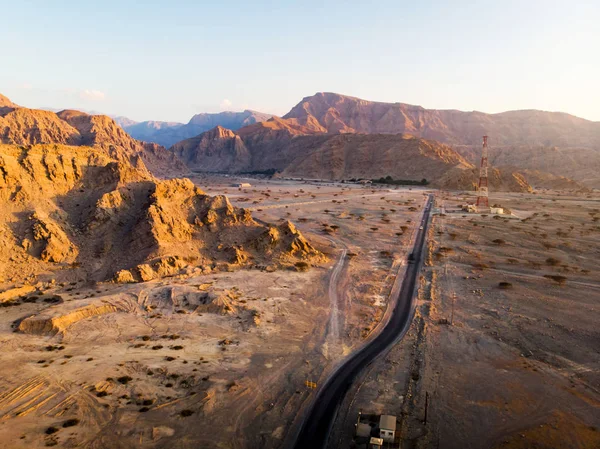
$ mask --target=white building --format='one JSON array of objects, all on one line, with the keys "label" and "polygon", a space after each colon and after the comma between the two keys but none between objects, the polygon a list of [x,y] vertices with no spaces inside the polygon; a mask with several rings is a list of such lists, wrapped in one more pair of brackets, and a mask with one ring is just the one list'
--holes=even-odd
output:
[{"label": "white building", "polygon": [[380,434],[380,438],[385,442],[393,443],[395,438],[396,422],[396,417],[391,415],[381,415],[379,424]]}]

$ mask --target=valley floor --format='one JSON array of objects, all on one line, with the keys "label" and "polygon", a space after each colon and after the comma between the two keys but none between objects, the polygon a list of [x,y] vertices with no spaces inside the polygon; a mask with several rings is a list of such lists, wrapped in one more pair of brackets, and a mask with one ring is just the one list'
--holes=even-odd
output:
[{"label": "valley floor", "polygon": [[[290,444],[300,423],[301,412],[310,403],[313,392],[306,381],[321,383],[342,358],[369,337],[385,313],[388,297],[397,275],[402,274],[408,246],[425,198],[422,191],[283,181],[251,181],[252,188],[231,188],[232,179],[196,177],[193,181],[209,194],[226,193],[234,205],[251,208],[256,219],[272,223],[291,219],[311,242],[329,256],[329,263],[304,270],[234,269],[229,272],[202,274],[192,269],[183,275],[135,284],[89,283],[82,279],[55,283],[49,274],[30,291],[18,291],[16,299],[4,301],[0,313],[0,448],[72,447],[117,448],[219,447],[224,448],[284,447]],[[213,297],[208,308],[203,298]]]},{"label": "valley floor", "polygon": [[464,195],[438,193],[438,205],[445,205],[446,213],[434,217],[431,231],[430,260],[425,268],[419,295],[419,309],[410,334],[385,357],[368,369],[362,381],[347,399],[348,413],[338,425],[332,447],[357,447],[351,441],[358,413],[388,413],[399,417],[399,440],[404,448],[567,448],[590,449],[600,447],[600,285],[600,227],[596,218],[600,213],[600,200],[584,196],[568,196],[556,193],[538,194],[498,194],[492,199],[511,209],[516,216],[511,218],[458,212],[458,205],[465,202]]}]

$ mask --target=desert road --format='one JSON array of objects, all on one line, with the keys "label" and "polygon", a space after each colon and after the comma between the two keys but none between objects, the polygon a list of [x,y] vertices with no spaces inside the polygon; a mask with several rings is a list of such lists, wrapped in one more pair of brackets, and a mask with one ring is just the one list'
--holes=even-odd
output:
[{"label": "desert road", "polygon": [[349,357],[329,378],[323,387],[318,391],[296,438],[295,449],[321,449],[326,448],[330,431],[342,401],[353,381],[361,372],[365,368],[379,356],[388,350],[405,335],[409,328],[414,314],[414,293],[422,261],[422,256],[433,198],[430,194],[424,210],[422,221],[416,237],[412,255],[410,259],[393,313],[387,325],[382,329],[381,333],[361,349]]}]

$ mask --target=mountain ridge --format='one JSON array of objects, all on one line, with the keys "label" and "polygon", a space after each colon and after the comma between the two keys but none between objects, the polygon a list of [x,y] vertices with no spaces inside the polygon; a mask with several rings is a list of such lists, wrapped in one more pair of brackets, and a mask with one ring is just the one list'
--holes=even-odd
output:
[{"label": "mountain ridge", "polygon": [[496,145],[555,145],[565,147],[591,147],[600,148],[600,122],[591,121],[563,112],[549,112],[532,109],[511,111],[492,114],[476,111],[467,112],[454,109],[427,109],[420,106],[403,103],[374,102],[330,92],[320,92],[312,96],[306,97],[286,114],[282,119],[294,119],[304,122],[310,121],[318,123],[329,132],[364,133],[408,133],[416,136],[437,140],[443,143],[471,145],[478,144],[482,135],[487,134],[491,139],[490,143]]},{"label": "mountain ridge", "polygon": [[31,109],[20,107],[5,107],[0,109],[0,143],[12,145],[30,145],[49,144],[98,147],[104,150],[107,155],[121,161],[126,160],[136,166],[141,164],[158,176],[170,176],[188,173],[188,168],[171,153],[158,144],[137,141],[130,136],[109,117],[104,115],[91,115],[84,112],[73,110],[63,110],[56,113],[51,111]]},{"label": "mountain ridge", "polygon": [[139,140],[153,142],[168,147],[182,140],[196,136],[217,126],[222,126],[228,129],[236,130],[252,124],[267,120],[273,116],[273,115],[247,109],[241,112],[226,111],[218,113],[201,113],[193,115],[187,123],[158,121],[128,122],[127,118],[121,117],[119,121],[124,130],[128,132],[131,136]]}]

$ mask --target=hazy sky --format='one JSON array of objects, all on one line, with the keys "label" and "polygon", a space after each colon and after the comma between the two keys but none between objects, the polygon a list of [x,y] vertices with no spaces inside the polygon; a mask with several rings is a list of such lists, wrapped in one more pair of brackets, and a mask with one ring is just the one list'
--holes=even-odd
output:
[{"label": "hazy sky", "polygon": [[0,0],[0,92],[27,107],[79,108],[143,119],[186,121],[195,113],[249,108],[283,115],[304,97],[319,91],[332,91],[371,100],[417,104],[427,107],[496,112],[518,109],[539,109],[566,112],[600,122],[600,0],[403,1],[399,0],[324,1],[253,1],[201,0],[121,1]]}]

